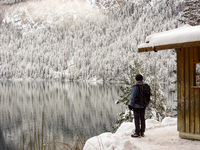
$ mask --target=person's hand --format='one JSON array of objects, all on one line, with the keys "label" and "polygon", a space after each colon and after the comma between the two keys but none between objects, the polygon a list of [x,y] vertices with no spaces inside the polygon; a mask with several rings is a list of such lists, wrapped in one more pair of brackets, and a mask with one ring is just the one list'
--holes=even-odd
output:
[{"label": "person's hand", "polygon": [[128,105],[129,110],[133,110],[133,107],[130,105]]}]

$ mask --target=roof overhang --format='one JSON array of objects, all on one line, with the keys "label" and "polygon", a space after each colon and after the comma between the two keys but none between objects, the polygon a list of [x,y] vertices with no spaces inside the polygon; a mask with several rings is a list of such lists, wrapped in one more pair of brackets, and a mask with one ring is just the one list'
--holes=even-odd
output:
[{"label": "roof overhang", "polygon": [[167,45],[163,45],[151,47],[142,47],[138,48],[138,52],[143,52],[154,51],[156,52],[160,50],[172,49],[176,49],[190,47],[200,46],[200,41],[196,41],[194,42],[180,43],[173,44]]},{"label": "roof overhang", "polygon": [[188,47],[200,46],[200,26],[191,26],[188,25],[175,29],[159,33],[150,35],[151,36],[147,36],[146,41],[146,43],[141,44],[138,46],[138,50],[139,52],[156,51],[168,49],[177,49],[181,48]]}]

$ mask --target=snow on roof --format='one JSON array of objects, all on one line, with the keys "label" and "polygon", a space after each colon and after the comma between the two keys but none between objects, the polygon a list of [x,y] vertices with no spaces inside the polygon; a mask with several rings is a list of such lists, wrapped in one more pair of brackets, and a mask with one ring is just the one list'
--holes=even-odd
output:
[{"label": "snow on roof", "polygon": [[159,33],[150,35],[151,36],[147,36],[145,43],[139,45],[138,48],[154,47],[163,45],[178,44],[182,43],[193,42],[200,41],[200,26],[195,26],[185,25],[185,26],[175,29]]}]

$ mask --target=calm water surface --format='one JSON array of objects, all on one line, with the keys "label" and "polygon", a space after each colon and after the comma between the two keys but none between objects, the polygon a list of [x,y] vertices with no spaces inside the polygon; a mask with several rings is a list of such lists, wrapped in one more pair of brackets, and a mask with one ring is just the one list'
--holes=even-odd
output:
[{"label": "calm water surface", "polygon": [[123,106],[114,104],[115,100],[118,99],[119,89],[119,85],[115,84],[97,84],[70,82],[66,82],[28,81],[0,81],[0,145],[13,146],[17,149],[20,147],[20,139],[23,130],[27,137],[34,129],[34,123],[36,123],[38,129],[40,130],[42,125],[42,113],[44,107],[45,117],[45,137],[53,139],[53,136],[58,141],[68,143],[73,143],[77,137],[75,133],[83,133],[86,138],[89,138],[97,134],[104,132],[104,128],[111,129],[111,124],[113,124],[117,118],[117,114],[123,110],[124,110]]}]

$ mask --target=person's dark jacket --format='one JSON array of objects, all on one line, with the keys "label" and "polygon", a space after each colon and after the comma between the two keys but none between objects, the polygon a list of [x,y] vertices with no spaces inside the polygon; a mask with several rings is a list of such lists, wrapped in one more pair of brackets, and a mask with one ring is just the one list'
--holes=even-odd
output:
[{"label": "person's dark jacket", "polygon": [[[133,86],[131,94],[130,106],[132,106],[134,108],[145,108],[145,107],[135,103],[135,102],[137,99],[137,95],[139,92],[139,88],[137,86]],[[144,84],[143,81],[138,81],[137,80],[136,85],[140,85]]]}]

